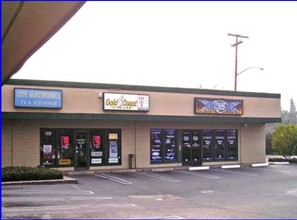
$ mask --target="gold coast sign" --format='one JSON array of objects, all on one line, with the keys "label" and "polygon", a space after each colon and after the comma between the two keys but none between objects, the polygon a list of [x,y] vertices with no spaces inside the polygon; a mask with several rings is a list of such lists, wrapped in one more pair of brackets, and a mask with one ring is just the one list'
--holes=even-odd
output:
[{"label": "gold coast sign", "polygon": [[130,94],[107,93],[103,93],[103,106],[104,110],[108,110],[129,111],[149,111],[149,97],[148,95]]}]

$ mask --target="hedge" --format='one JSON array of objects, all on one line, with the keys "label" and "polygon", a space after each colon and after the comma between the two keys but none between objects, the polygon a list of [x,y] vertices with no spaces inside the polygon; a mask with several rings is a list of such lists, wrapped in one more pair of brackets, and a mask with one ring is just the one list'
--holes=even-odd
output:
[{"label": "hedge", "polygon": [[22,166],[20,167],[6,167],[2,168],[2,182],[13,181],[19,181],[38,180],[59,179],[63,179],[63,175],[61,171],[56,170],[47,168],[35,167],[28,167]]},{"label": "hedge", "polygon": [[297,158],[286,159],[281,157],[277,157],[275,158],[269,158],[268,161],[271,162],[284,162],[297,163]]}]

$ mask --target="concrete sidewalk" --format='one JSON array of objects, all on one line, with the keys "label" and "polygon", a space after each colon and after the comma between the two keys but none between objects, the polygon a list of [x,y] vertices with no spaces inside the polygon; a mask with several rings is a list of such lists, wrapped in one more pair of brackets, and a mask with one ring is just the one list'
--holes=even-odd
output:
[{"label": "concrete sidewalk", "polygon": [[73,183],[77,183],[79,182],[75,179],[70,177],[64,176],[63,179],[45,180],[40,180],[24,181],[16,181],[6,182],[2,182],[2,186],[5,185],[13,185],[30,184],[58,184]]}]

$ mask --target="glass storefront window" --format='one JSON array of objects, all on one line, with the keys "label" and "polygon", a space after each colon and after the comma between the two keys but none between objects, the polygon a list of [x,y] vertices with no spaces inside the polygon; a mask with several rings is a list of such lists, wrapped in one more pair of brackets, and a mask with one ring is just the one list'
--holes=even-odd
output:
[{"label": "glass storefront window", "polygon": [[172,162],[176,161],[176,130],[172,130],[172,129],[170,130],[164,130],[165,144],[164,148],[165,154],[164,161],[167,162]]},{"label": "glass storefront window", "polygon": [[40,165],[43,166],[55,166],[56,164],[56,157],[55,138],[55,133],[54,129],[41,129],[40,134]]},{"label": "glass storefront window", "polygon": [[56,140],[58,149],[57,150],[57,159],[58,165],[63,166],[73,166],[74,153],[74,149],[75,147],[73,139],[74,137],[73,131],[69,129],[57,129],[56,134],[57,132],[57,138]]},{"label": "glass storefront window", "polygon": [[161,163],[176,162],[177,160],[177,147],[176,143],[177,141],[177,137],[176,130],[174,129],[151,129],[150,132],[150,157],[151,163]]},{"label": "glass storefront window", "polygon": [[234,129],[231,129],[227,130],[227,136],[226,134],[227,140],[227,159],[230,160],[238,160],[238,131]]},{"label": "glass storefront window", "polygon": [[162,130],[160,129],[151,129],[150,134],[150,153],[151,163],[158,163],[162,162],[163,159],[162,154],[163,156],[162,145],[163,145]]},{"label": "glass storefront window", "polygon": [[214,160],[213,159],[213,130],[202,130],[202,140],[203,156],[203,160],[208,161]]},{"label": "glass storefront window", "polygon": [[76,168],[87,168],[90,166],[121,165],[121,129],[62,129],[40,128],[40,165],[44,165],[48,166],[57,167],[73,166]]},{"label": "glass storefront window", "polygon": [[215,160],[225,160],[225,130],[215,130],[214,137],[214,148]]},{"label": "glass storefront window", "polygon": [[104,151],[105,147],[104,134],[98,130],[91,130],[90,133],[90,146],[91,150],[90,154],[90,162],[91,166],[94,165],[102,165],[104,161]]}]

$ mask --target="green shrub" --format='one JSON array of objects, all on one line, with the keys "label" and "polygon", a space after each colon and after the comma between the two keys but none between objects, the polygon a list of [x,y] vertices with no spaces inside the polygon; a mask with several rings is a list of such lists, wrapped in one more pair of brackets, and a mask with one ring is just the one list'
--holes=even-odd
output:
[{"label": "green shrub", "polygon": [[268,161],[271,162],[284,162],[297,163],[297,158],[293,158],[287,159],[281,157],[278,157],[274,158],[269,158]]},{"label": "green shrub", "polygon": [[286,162],[289,161],[284,158],[280,157],[276,157],[274,158],[269,158],[268,161],[271,162]]},{"label": "green shrub", "polygon": [[39,180],[58,179],[62,179],[63,175],[61,171],[51,169],[47,168],[35,167],[36,168],[31,167],[27,167],[21,166],[23,167],[6,167],[2,168],[2,182],[13,181],[18,181]]}]

